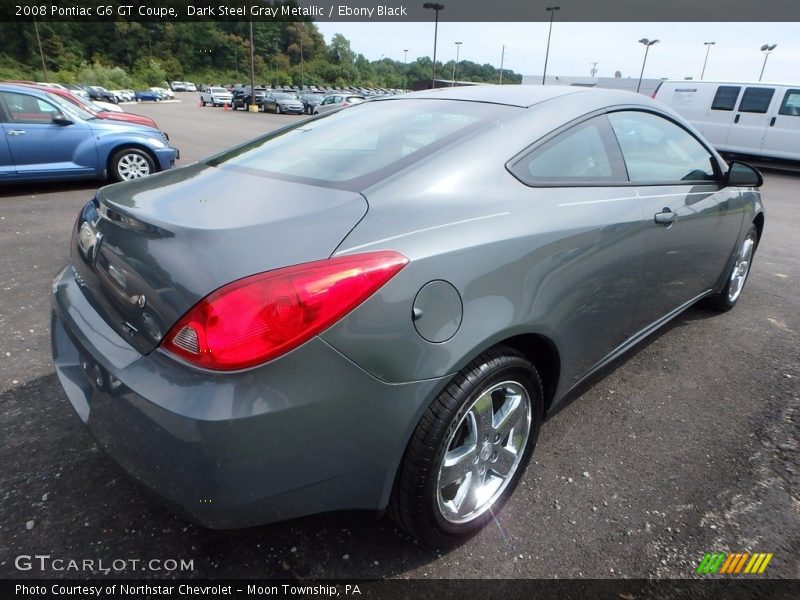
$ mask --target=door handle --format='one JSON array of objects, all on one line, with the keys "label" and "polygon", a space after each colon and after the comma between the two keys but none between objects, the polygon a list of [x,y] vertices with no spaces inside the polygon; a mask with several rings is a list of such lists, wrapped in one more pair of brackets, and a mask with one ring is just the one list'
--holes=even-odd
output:
[{"label": "door handle", "polygon": [[677,221],[678,217],[677,213],[673,212],[669,207],[664,207],[661,212],[654,215],[654,220],[656,224],[661,224],[666,227],[670,227],[673,223]]},{"label": "door handle", "polygon": [[9,137],[10,136],[18,136],[23,135],[27,132],[24,130],[20,130],[16,129],[18,130],[12,130],[8,132]]},{"label": "door handle", "polygon": [[775,125],[776,119],[776,118],[774,115],[771,119],[769,124],[771,127]]},{"label": "door handle", "polygon": [[737,114],[734,119],[734,123],[738,123],[740,119],[740,114]]}]

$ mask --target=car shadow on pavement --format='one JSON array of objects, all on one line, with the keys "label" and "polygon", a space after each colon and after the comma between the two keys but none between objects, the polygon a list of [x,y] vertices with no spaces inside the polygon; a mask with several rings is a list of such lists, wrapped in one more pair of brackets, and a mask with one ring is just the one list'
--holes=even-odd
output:
[{"label": "car shadow on pavement", "polygon": [[[0,545],[0,577],[80,577],[80,572],[17,571],[12,557],[46,552],[55,557],[111,561],[116,558],[157,559],[182,559],[192,561],[191,569],[181,573],[154,570],[114,573],[109,576],[216,578],[378,578],[398,576],[435,561],[444,553],[421,545],[398,529],[390,519],[370,513],[331,513],[237,531],[215,531],[194,525],[171,511],[164,503],[126,475],[98,446],[73,412],[53,373],[0,393],[0,430],[5,434],[0,448],[0,494],[0,530],[5,538]],[[718,314],[693,307],[586,381],[570,394],[555,412],[561,412],[608,375],[670,331]],[[496,527],[490,526],[479,535],[502,545],[502,512]]]},{"label": "car shadow on pavement", "polygon": [[62,391],[54,373],[11,388],[0,395],[0,429],[5,433],[0,448],[0,529],[4,538],[0,544],[0,577],[80,577],[88,574],[64,571],[16,570],[14,556],[44,554],[67,559],[100,559],[109,564],[116,558],[193,560],[192,569],[186,572],[145,571],[112,573],[108,576],[218,578],[378,578],[397,575],[435,560],[437,552],[418,543],[398,530],[388,518],[378,518],[372,513],[333,513],[237,531],[215,531],[196,526],[170,511],[166,505],[130,478],[101,450],[75,414]]},{"label": "car shadow on pavement", "polygon": [[0,187],[0,198],[4,197],[19,196],[35,196],[53,193],[66,192],[85,190],[93,196],[95,191],[99,188],[112,183],[93,179],[86,179],[86,180],[51,182],[43,182],[26,184],[22,183],[5,184]]}]

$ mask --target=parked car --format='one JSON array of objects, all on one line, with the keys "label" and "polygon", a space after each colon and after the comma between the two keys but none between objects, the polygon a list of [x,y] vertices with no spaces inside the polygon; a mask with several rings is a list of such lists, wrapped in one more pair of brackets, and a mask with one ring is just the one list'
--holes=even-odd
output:
[{"label": "parked car", "polygon": [[186,82],[178,81],[173,81],[170,85],[171,89],[173,92],[184,91],[188,91],[187,88]]},{"label": "parked car", "polygon": [[151,90],[141,90],[135,92],[135,98],[136,102],[149,101],[156,102],[160,102],[162,99],[162,95],[158,92]]},{"label": "parked car", "polygon": [[88,100],[90,99],[89,94],[81,87],[75,84],[64,84],[65,88],[70,91],[74,94],[82,97]]},{"label": "parked car", "polygon": [[100,86],[83,86],[84,90],[88,93],[90,99],[96,101],[101,101],[111,103],[116,103],[116,99],[113,93]]},{"label": "parked car", "polygon": [[[246,109],[249,104],[251,104],[251,93],[250,86],[246,86],[233,91],[232,95],[231,108],[234,109],[241,108]],[[264,88],[255,87],[255,104],[260,108],[262,105],[267,93]]]},{"label": "parked car", "polygon": [[209,104],[215,107],[232,103],[232,94],[225,88],[217,86],[214,86],[209,88],[205,91],[201,92],[200,97],[202,106]]},{"label": "parked car", "polygon": [[287,113],[302,114],[304,110],[303,104],[294,93],[278,93],[274,92],[267,94],[263,101],[262,105],[264,112],[274,111],[276,114]]},{"label": "parked car", "polygon": [[166,88],[158,87],[150,87],[149,89],[161,95],[162,99],[174,99],[175,95],[173,91]]},{"label": "parked car", "polygon": [[[70,90],[56,88],[50,89],[36,85],[32,87],[46,91],[49,91],[74,104],[94,117],[102,119],[108,119],[144,125],[149,127],[158,128],[155,122],[148,117],[133,114],[120,111],[118,112],[107,111],[97,104],[74,94]],[[114,108],[119,108],[113,104]]]},{"label": "parked car", "polygon": [[326,96],[313,110],[313,114],[322,114],[343,108],[346,108],[363,102],[367,99],[362,95],[342,93],[337,93]]},{"label": "parked car", "polygon": [[184,82],[185,84],[186,90],[184,91],[191,92],[198,92],[197,88],[195,84],[191,82]]},{"label": "parked car", "polygon": [[[54,281],[53,354],[56,371],[70,402],[101,446],[133,475],[208,526],[228,529],[336,509],[386,510],[411,534],[439,548],[457,543],[491,521],[529,463],[545,414],[555,412],[574,387],[697,301],[728,311],[740,298],[764,225],[759,172],[741,163],[727,164],[682,118],[651,99],[631,92],[552,86],[479,86],[427,91],[374,101],[267,135],[163,177],[101,189],[75,223],[70,263]],[[662,431],[664,444],[686,442]],[[225,202],[199,202],[224,192]]]},{"label": "parked car", "polygon": [[771,160],[775,159],[795,162],[800,161],[800,85],[734,82],[688,81],[665,81],[660,83],[654,95],[656,99],[666,104],[685,118],[701,132],[719,151],[729,155]]},{"label": "parked car", "polygon": [[303,105],[304,109],[304,113],[309,114],[313,114],[314,109],[321,103],[324,98],[322,95],[313,93],[305,93],[307,94],[302,94],[299,98]]},{"label": "parked car", "polygon": [[150,127],[108,119],[100,119],[57,94],[55,90],[47,91],[32,86],[0,84],[0,128],[5,134],[0,145],[0,182],[21,182],[70,179],[107,178],[113,181],[130,180],[171,168],[179,155],[163,132]]}]

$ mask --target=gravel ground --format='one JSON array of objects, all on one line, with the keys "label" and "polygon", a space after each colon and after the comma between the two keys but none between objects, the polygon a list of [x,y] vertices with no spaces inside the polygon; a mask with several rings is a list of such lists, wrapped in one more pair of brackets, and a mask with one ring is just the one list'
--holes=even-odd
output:
[{"label": "gravel ground", "polygon": [[[544,424],[534,459],[515,494],[491,526],[462,547],[446,553],[422,547],[398,531],[388,519],[376,520],[360,514],[333,514],[236,532],[216,532],[197,527],[174,515],[129,478],[99,450],[66,401],[52,370],[49,347],[49,282],[66,262],[70,229],[79,208],[94,193],[96,183],[0,188],[0,429],[0,577],[76,576],[75,572],[32,569],[21,573],[13,566],[17,555],[47,554],[63,559],[184,559],[193,561],[193,569],[184,573],[151,570],[116,573],[150,577],[255,577],[548,578],[691,577],[705,551],[774,552],[767,574],[772,577],[800,577],[800,289],[800,262],[796,249],[800,224],[800,177],[767,172],[763,194],[767,211],[766,231],[747,287],[736,309],[722,316],[693,308],[581,387],[564,407]],[[154,117],[181,149],[182,165],[297,118],[199,108],[193,95],[185,94],[183,102],[130,109]]]}]

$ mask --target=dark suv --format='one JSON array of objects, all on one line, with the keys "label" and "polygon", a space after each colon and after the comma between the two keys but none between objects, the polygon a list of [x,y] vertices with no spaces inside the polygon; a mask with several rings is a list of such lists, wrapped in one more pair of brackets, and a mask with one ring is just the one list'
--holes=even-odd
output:
[{"label": "dark suv", "polygon": [[[234,90],[233,94],[232,107],[235,110],[239,108],[246,109],[251,102],[251,93],[250,86],[247,86]],[[266,95],[266,89],[259,87],[255,87],[255,103],[260,109]]]}]

